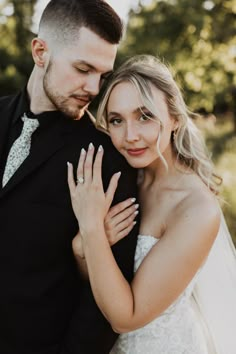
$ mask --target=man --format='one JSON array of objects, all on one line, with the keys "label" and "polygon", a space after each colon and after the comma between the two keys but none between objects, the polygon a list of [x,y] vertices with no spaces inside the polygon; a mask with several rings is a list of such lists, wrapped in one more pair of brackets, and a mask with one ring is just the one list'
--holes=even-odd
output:
[{"label": "man", "polygon": [[[98,93],[103,82],[112,70],[117,48],[122,32],[122,27],[120,19],[110,6],[103,0],[51,0],[43,14],[40,24],[38,37],[32,41],[32,54],[35,65],[28,82],[27,88],[18,94],[0,99],[0,180],[2,184],[0,191],[0,279],[1,283],[0,300],[0,354],[108,354],[117,336],[103,317],[94,302],[89,284],[78,274],[72,251],[72,240],[79,229],[71,207],[67,179],[67,160],[76,166],[81,148],[87,148],[91,141],[96,146],[102,144],[105,150],[103,169],[104,189],[114,172],[122,171],[114,204],[129,197],[135,197],[136,189],[136,175],[112,146],[109,137],[95,129],[86,112],[90,102]],[[131,234],[115,245],[113,249],[117,260],[127,279],[131,280],[133,271],[133,260],[136,241],[136,229]],[[30,119],[30,125],[36,122],[33,133],[23,127],[22,117],[26,114]],[[25,139],[31,144],[26,153],[16,144]]]}]

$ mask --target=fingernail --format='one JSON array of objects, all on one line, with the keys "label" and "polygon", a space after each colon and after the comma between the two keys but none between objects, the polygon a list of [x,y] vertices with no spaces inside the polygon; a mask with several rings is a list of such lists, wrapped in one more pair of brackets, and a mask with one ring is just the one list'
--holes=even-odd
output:
[{"label": "fingernail", "polygon": [[121,174],[121,173],[120,171],[116,173],[119,178]]},{"label": "fingernail", "polygon": [[102,152],[103,150],[103,148],[101,144],[98,149],[98,152]]},{"label": "fingernail", "polygon": [[137,215],[139,212],[137,209],[134,213],[134,215]]},{"label": "fingernail", "polygon": [[135,204],[134,206],[136,210],[137,209],[139,208],[139,204]]},{"label": "fingernail", "polygon": [[84,155],[86,152],[84,148],[82,148],[81,151],[81,155]]},{"label": "fingernail", "polygon": [[71,163],[67,161],[67,165],[68,167],[72,164]]},{"label": "fingernail", "polygon": [[138,221],[133,221],[133,225],[135,225],[137,222]]},{"label": "fingernail", "polygon": [[131,198],[131,202],[134,203],[136,200],[136,198]]},{"label": "fingernail", "polygon": [[91,142],[89,145],[89,150],[92,150],[94,146],[93,145]]}]

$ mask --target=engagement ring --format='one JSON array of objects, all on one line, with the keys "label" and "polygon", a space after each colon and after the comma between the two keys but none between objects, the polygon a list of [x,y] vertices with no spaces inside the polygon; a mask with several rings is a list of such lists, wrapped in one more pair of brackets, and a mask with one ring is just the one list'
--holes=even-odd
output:
[{"label": "engagement ring", "polygon": [[84,183],[84,178],[82,177],[78,177],[77,182],[77,183],[82,184]]}]

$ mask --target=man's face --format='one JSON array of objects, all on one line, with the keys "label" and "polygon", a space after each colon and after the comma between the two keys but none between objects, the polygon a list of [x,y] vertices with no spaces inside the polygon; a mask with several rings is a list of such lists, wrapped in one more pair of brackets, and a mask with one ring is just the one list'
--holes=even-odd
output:
[{"label": "man's face", "polygon": [[104,40],[87,28],[83,27],[79,31],[78,39],[74,40],[71,45],[67,45],[60,51],[56,50],[50,59],[43,78],[43,88],[45,96],[49,109],[60,110],[69,117],[73,119],[80,119],[84,113],[92,99],[98,94],[104,79],[107,77],[112,70],[117,50],[117,45],[112,44]]}]

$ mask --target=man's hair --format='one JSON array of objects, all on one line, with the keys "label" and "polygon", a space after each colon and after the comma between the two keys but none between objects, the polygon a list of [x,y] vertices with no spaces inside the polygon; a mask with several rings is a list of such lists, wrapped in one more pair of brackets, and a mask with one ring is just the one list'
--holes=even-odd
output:
[{"label": "man's hair", "polygon": [[75,36],[77,37],[79,28],[84,27],[89,29],[105,40],[112,44],[118,44],[122,37],[123,25],[121,19],[109,4],[103,0],[51,0],[46,7],[42,15],[39,26],[39,37],[45,40],[50,38],[55,41],[64,43],[68,42],[68,43],[72,42]]}]

